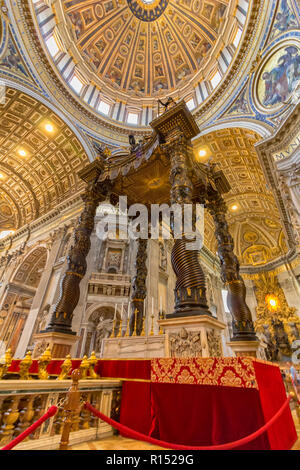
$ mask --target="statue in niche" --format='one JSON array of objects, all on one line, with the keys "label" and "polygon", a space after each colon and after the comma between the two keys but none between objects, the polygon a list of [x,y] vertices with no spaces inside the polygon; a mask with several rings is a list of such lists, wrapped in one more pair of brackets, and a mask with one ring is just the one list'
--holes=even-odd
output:
[{"label": "statue in niche", "polygon": [[279,189],[284,200],[286,204],[286,207],[290,216],[292,224],[293,230],[297,244],[300,244],[300,215],[292,199],[290,191],[286,182],[283,176],[279,176]]},{"label": "statue in niche", "polygon": [[37,323],[36,332],[38,332],[42,331],[46,328],[48,313],[49,315],[50,306],[48,303],[39,314],[37,319]]},{"label": "statue in niche", "polygon": [[171,357],[202,357],[202,349],[200,332],[193,331],[189,332],[184,328],[182,328],[179,333],[174,333],[170,334],[169,338],[170,344],[170,351]]},{"label": "statue in niche", "polygon": [[159,256],[159,266],[161,270],[166,271],[167,269],[167,258],[165,246],[164,242],[160,241],[159,244],[159,251],[160,249]]},{"label": "statue in niche", "polygon": [[110,336],[112,329],[113,321],[114,320],[110,319],[102,322],[97,325],[96,329],[95,350],[96,354],[101,352],[102,343],[103,339],[110,337]]},{"label": "statue in niche", "polygon": [[96,353],[101,353],[102,342],[104,338],[108,338],[111,334],[112,329],[113,325],[113,315],[112,311],[106,310],[103,312],[96,312],[91,321],[93,322],[95,330],[95,342],[94,349]]}]

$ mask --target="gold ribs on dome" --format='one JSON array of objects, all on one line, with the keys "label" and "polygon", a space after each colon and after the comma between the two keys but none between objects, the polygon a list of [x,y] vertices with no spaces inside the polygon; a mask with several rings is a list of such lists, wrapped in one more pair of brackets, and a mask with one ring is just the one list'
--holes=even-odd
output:
[{"label": "gold ribs on dome", "polygon": [[[242,265],[258,266],[266,263],[283,255],[288,249],[286,244],[279,213],[271,188],[268,188],[254,145],[260,138],[252,131],[235,128],[220,130],[201,137],[194,140],[195,157],[204,162],[211,158],[224,173],[232,189],[224,195],[228,210],[228,220],[231,234],[234,240],[236,253]],[[205,244],[214,254],[217,250],[214,234],[214,226],[210,216],[206,213],[205,232]],[[198,156],[200,150],[204,150],[206,155],[202,158]]]},{"label": "gold ribs on dome", "polygon": [[129,0],[77,1],[63,0],[62,4],[63,8],[54,8],[55,20],[59,25],[59,30],[63,38],[71,35],[74,42],[70,50],[80,70],[93,72],[93,77],[122,91],[132,95],[154,96],[160,92],[166,93],[187,85],[190,79],[194,79],[203,72],[203,68],[209,57],[209,53],[221,39],[219,32],[223,25],[228,8],[232,9],[237,2],[225,0],[210,0],[209,2],[197,0]]},{"label": "gold ribs on dome", "polygon": [[[41,102],[26,94],[7,87],[5,104],[0,104],[0,170],[1,176],[0,199],[0,230],[16,229],[31,222],[55,207],[61,202],[78,192],[83,185],[76,173],[88,163],[88,159],[79,141],[67,125],[53,112]],[[47,132],[44,126],[51,123],[53,127],[53,132]]]}]

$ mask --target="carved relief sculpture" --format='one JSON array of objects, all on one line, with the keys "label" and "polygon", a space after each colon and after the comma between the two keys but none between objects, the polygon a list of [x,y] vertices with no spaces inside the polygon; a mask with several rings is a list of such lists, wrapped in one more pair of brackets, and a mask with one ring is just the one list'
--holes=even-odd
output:
[{"label": "carved relief sculpture", "polygon": [[182,328],[179,333],[172,333],[169,335],[170,353],[171,357],[202,357],[202,348],[200,331],[188,331],[184,328]]}]

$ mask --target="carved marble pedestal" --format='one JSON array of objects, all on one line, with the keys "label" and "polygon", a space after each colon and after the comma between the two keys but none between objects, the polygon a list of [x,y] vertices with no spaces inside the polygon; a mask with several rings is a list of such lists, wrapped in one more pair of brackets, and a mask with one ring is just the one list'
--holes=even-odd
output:
[{"label": "carved marble pedestal", "polygon": [[51,354],[52,358],[65,358],[69,354],[73,344],[80,338],[75,335],[70,335],[62,333],[49,332],[35,334],[33,338],[35,343],[33,354],[33,358],[36,358],[40,356],[49,345],[51,349]]},{"label": "carved marble pedestal", "polygon": [[157,321],[164,330],[166,338],[165,344],[166,346],[165,357],[222,357],[223,353],[221,337],[221,331],[225,329],[226,325],[210,315],[198,315],[200,316],[182,317],[161,320]]},{"label": "carved marble pedestal", "polygon": [[231,347],[231,348],[234,352],[236,356],[237,357],[242,356],[246,356],[257,357],[257,355],[260,345],[260,341],[230,341],[232,342],[227,342],[227,345]]}]

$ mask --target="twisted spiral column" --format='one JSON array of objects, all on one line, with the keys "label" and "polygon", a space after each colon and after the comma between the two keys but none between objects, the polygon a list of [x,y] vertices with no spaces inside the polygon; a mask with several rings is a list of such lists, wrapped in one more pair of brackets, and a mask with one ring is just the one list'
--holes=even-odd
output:
[{"label": "twisted spiral column", "polygon": [[[175,310],[173,314],[166,316],[169,318],[175,316],[187,316],[204,314],[211,315],[208,308],[206,297],[205,277],[201,266],[199,262],[199,250],[189,250],[187,245],[195,241],[187,238],[184,233],[182,239],[176,239],[171,256],[172,266],[177,278],[175,290]],[[180,204],[183,214],[184,204],[192,204],[193,186],[190,175],[188,155],[188,143],[183,136],[179,136],[173,142],[169,143],[168,152],[170,157],[171,167],[170,175],[171,189],[170,199],[172,204]]]},{"label": "twisted spiral column", "polygon": [[147,292],[146,286],[147,272],[146,262],[147,260],[147,240],[139,238],[138,241],[138,246],[135,263],[136,270],[136,274],[133,279],[132,283],[131,306],[132,311],[131,312],[129,326],[129,334],[131,337],[135,330],[138,336],[141,335],[143,327],[143,319],[144,303]]},{"label": "twisted spiral column", "polygon": [[227,304],[233,319],[233,340],[240,341],[255,341],[257,340],[252,319],[251,313],[245,299],[246,297],[246,288],[243,280],[239,272],[239,263],[237,258],[233,251],[234,247],[233,239],[230,234],[226,218],[227,207],[221,194],[209,185],[207,195],[207,202],[206,206],[214,220],[215,228],[215,233],[218,245],[218,254],[221,264],[221,277],[228,290]]},{"label": "twisted spiral column", "polygon": [[94,227],[94,220],[97,207],[100,201],[104,199],[106,194],[108,194],[109,186],[108,182],[100,183],[93,182],[89,184],[85,192],[82,196],[84,203],[84,208],[78,220],[78,224],[74,232],[74,244],[70,249],[67,256],[67,269],[61,280],[59,298],[56,304],[49,324],[44,332],[57,332],[69,334],[75,334],[71,329],[73,314],[74,310],[78,303],[80,295],[80,283],[86,272],[87,266],[86,258],[91,246],[90,237]]}]

